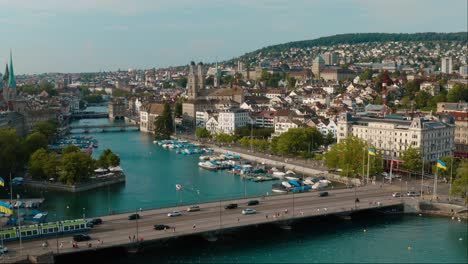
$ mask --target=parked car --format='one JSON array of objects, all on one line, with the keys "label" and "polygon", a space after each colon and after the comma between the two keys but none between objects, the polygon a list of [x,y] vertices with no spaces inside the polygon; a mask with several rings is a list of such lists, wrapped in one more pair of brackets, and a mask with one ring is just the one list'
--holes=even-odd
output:
[{"label": "parked car", "polygon": [[234,209],[238,207],[238,205],[233,203],[227,205],[226,204],[225,209]]},{"label": "parked car", "polygon": [[92,240],[91,239],[91,237],[89,235],[85,234],[78,234],[73,236],[73,240],[77,242],[86,241]]},{"label": "parked car", "polygon": [[256,210],[255,209],[247,208],[243,210],[242,209],[242,214],[244,215],[251,214],[255,214],[256,212]]},{"label": "parked car", "polygon": [[155,226],[154,224],[154,229],[157,230],[166,230],[170,229],[170,226],[162,224],[156,224]]},{"label": "parked car", "polygon": [[319,197],[325,197],[329,195],[329,193],[325,191],[319,193]]},{"label": "parked car", "polygon": [[99,225],[103,223],[102,219],[100,218],[94,218],[96,219],[92,219],[90,222],[94,225]]},{"label": "parked car", "polygon": [[402,196],[401,193],[397,192],[396,192],[391,195],[394,197],[401,197]]},{"label": "parked car", "polygon": [[257,200],[250,200],[247,204],[248,206],[252,206],[260,204],[259,203],[259,201]]},{"label": "parked car", "polygon": [[135,213],[136,214],[132,214],[128,216],[128,220],[133,220],[140,219],[140,218],[139,214]]},{"label": "parked car", "polygon": [[407,194],[408,197],[416,197],[420,196],[420,194],[414,191],[408,191]]},{"label": "parked car", "polygon": [[180,216],[183,214],[179,211],[173,211],[169,213],[168,212],[168,217],[173,217]]},{"label": "parked car", "polygon": [[3,254],[7,253],[8,252],[8,248],[5,246],[1,246],[0,244],[0,253]]},{"label": "parked car", "polygon": [[187,212],[189,212],[200,211],[200,207],[196,205],[195,206],[191,206],[187,208]]}]

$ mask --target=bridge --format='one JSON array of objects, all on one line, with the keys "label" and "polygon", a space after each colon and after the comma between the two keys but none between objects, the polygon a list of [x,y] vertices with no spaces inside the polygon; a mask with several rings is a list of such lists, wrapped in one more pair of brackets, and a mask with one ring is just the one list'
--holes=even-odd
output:
[{"label": "bridge", "polygon": [[139,130],[139,126],[138,124],[128,123],[115,123],[113,124],[106,124],[86,125],[73,125],[69,126],[69,128],[70,132],[75,129],[74,133],[80,133],[75,130],[81,130],[85,133],[89,133],[89,131],[94,129],[95,130],[103,132],[110,131],[120,131],[135,130]]},{"label": "bridge", "polygon": [[107,112],[103,112],[87,111],[82,111],[73,113],[72,112],[71,119],[82,119],[99,118],[108,118],[109,116]]},{"label": "bridge", "polygon": [[[9,261],[20,259],[27,255],[37,256],[45,253],[54,254],[72,254],[86,251],[117,247],[123,247],[132,252],[158,242],[179,237],[198,235],[206,237],[214,237],[227,230],[234,231],[238,228],[270,224],[291,228],[291,223],[298,219],[303,219],[329,215],[336,215],[344,217],[352,217],[355,213],[368,210],[387,211],[400,211],[405,198],[393,198],[390,191],[373,186],[354,189],[343,189],[329,190],[330,195],[326,197],[319,197],[318,192],[314,192],[257,197],[248,199],[236,199],[199,204],[201,210],[197,212],[187,212],[185,206],[138,211],[141,218],[137,220],[128,220],[128,216],[136,211],[101,217],[103,224],[95,226],[88,232],[93,240],[86,242],[79,242],[79,249],[71,246],[72,235],[68,234],[49,238],[49,247],[44,249],[41,245],[44,239],[39,239],[23,241],[21,249],[18,241],[10,242],[6,245],[10,251],[7,255]],[[247,207],[247,202],[251,199],[259,199],[260,205],[248,207],[256,209],[257,214],[244,215],[240,212]],[[170,226],[169,230],[154,231],[154,224],[164,224]],[[167,217],[168,212],[178,210],[182,212],[182,216],[174,217]],[[227,210],[223,207],[230,203],[236,203],[240,206],[236,209]],[[87,247],[87,243],[92,243],[92,248]],[[359,197],[360,202],[356,202],[355,197]],[[133,242],[133,234],[138,240]],[[98,240],[102,241],[102,244],[98,244]]]}]

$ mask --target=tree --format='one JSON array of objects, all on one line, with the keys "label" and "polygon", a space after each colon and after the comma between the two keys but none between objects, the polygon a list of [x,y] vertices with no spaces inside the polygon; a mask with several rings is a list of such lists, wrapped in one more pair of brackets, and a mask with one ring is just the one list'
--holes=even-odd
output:
[{"label": "tree", "polygon": [[278,153],[283,155],[292,154],[294,155],[299,154],[306,156],[310,155],[310,151],[315,150],[323,144],[323,137],[321,133],[315,128],[311,128],[292,128],[287,131],[279,136],[276,145],[276,149]]},{"label": "tree", "polygon": [[422,169],[422,156],[421,152],[419,148],[416,148],[410,147],[401,154],[401,158],[403,162],[403,163],[402,167],[411,174],[411,172],[420,172]]},{"label": "tree", "polygon": [[181,117],[183,113],[183,106],[182,102],[176,102],[175,107],[175,116],[177,117]]},{"label": "tree", "polygon": [[235,141],[236,137],[235,135],[231,135],[224,133],[219,133],[215,135],[215,140],[221,143],[231,143]]},{"label": "tree", "polygon": [[173,126],[172,113],[170,106],[167,102],[164,105],[164,109],[161,115],[156,118],[155,121],[155,139],[169,139],[171,134],[174,128]]},{"label": "tree", "polygon": [[24,141],[25,147],[27,151],[28,156],[35,152],[37,150],[42,148],[45,149],[47,148],[47,139],[42,133],[38,132],[32,132],[34,133],[28,135]]},{"label": "tree", "polygon": [[94,162],[92,158],[88,155],[84,153],[80,152],[72,152],[64,155],[61,164],[62,172],[59,179],[62,182],[70,185],[87,180],[92,174],[94,170]]},{"label": "tree", "polygon": [[468,162],[464,161],[459,167],[456,172],[456,177],[452,184],[451,194],[456,195],[460,195],[465,200],[465,204],[467,204],[468,202],[468,198],[467,194],[468,188]]},{"label": "tree", "polygon": [[187,78],[185,77],[181,78],[180,78],[176,80],[176,82],[180,87],[185,88],[187,87]]},{"label": "tree", "polygon": [[[359,174],[363,174],[363,168],[364,170],[364,175],[367,175],[368,149],[368,144],[363,140],[353,136],[349,136],[333,146],[325,155],[326,163],[329,168],[337,168],[342,170],[342,175],[354,176]],[[375,156],[369,157],[369,175],[374,175],[383,171],[382,164],[382,158],[381,153],[378,149]]]},{"label": "tree", "polygon": [[44,148],[40,148],[31,155],[30,160],[28,164],[28,170],[31,176],[35,179],[44,179],[55,178],[57,175],[57,170],[59,163],[56,153],[48,153]]},{"label": "tree", "polygon": [[420,91],[417,97],[415,97],[416,104],[418,109],[422,109],[422,108],[426,107],[429,101],[432,97],[430,94],[425,91]]},{"label": "tree", "polygon": [[324,140],[324,145],[328,146],[336,142],[336,140],[333,133],[332,132],[328,132],[328,134],[327,134],[325,139]]},{"label": "tree", "polygon": [[20,166],[25,163],[26,157],[25,152],[20,141],[17,136],[15,129],[8,128],[4,129],[0,129],[0,175],[7,175],[10,173],[14,173],[23,166]]},{"label": "tree", "polygon": [[62,149],[62,155],[63,155],[74,152],[80,152],[80,148],[74,145],[69,145]]},{"label": "tree", "polygon": [[58,125],[59,127],[58,121],[54,120],[49,120],[47,121],[43,121],[36,124],[35,131],[39,132],[45,136],[47,138],[48,142],[52,142],[54,140],[57,133]]},{"label": "tree", "polygon": [[197,128],[195,133],[197,138],[202,139],[206,138],[210,138],[211,136],[210,132],[205,128]]},{"label": "tree", "polygon": [[117,154],[111,153],[110,153],[107,158],[107,162],[109,166],[114,167],[119,166],[120,164],[120,160],[119,156],[115,155]]},{"label": "tree", "polygon": [[463,101],[467,102],[468,100],[468,89],[467,85],[456,83],[449,91],[447,95],[447,101],[450,102],[456,102]]},{"label": "tree", "polygon": [[367,69],[359,76],[361,81],[366,80],[370,80],[372,79],[373,71],[371,69]]},{"label": "tree", "polygon": [[115,167],[116,166],[120,165],[120,158],[109,149],[106,149],[100,156],[98,160],[96,161],[96,165],[101,168]]}]

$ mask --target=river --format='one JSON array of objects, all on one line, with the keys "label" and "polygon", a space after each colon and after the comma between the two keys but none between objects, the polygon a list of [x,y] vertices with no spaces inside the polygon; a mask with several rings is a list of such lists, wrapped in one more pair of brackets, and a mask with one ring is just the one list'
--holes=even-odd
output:
[{"label": "river", "polygon": [[[443,218],[411,216],[393,216],[353,221],[327,221],[314,220],[309,223],[296,224],[290,231],[267,227],[254,230],[248,230],[230,239],[223,239],[214,243],[203,241],[182,241],[163,251],[149,252],[122,258],[110,257],[109,261],[116,263],[206,263],[236,263],[255,262],[259,263],[288,262],[304,263],[313,262],[453,262],[468,263],[467,250],[468,235],[466,223]],[[93,157],[97,158],[106,147],[118,154],[127,177],[126,183],[75,194],[58,192],[30,190],[20,190],[23,197],[31,197],[44,196],[46,200],[41,209],[49,212],[49,220],[56,218],[64,219],[105,215],[112,211],[123,212],[176,205],[180,203],[193,203],[254,195],[263,195],[271,191],[271,182],[258,183],[245,181],[224,171],[213,172],[197,168],[198,156],[185,156],[162,148],[154,144],[150,135],[136,132],[99,132],[87,134],[97,139],[100,147],[94,150]],[[78,124],[108,123],[108,119],[86,119],[74,122]],[[184,189],[180,192],[176,191],[175,184],[181,184]],[[87,110],[105,111],[105,107],[95,107]]]}]

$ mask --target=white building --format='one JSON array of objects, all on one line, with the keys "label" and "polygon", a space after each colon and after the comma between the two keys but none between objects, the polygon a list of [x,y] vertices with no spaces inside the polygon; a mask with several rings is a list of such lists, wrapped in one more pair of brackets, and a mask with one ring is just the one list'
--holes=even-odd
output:
[{"label": "white building", "polygon": [[443,57],[441,60],[441,71],[442,73],[446,73],[448,74],[452,73],[452,57]]},{"label": "white building", "polygon": [[141,132],[145,132],[154,133],[154,122],[157,116],[158,117],[162,113],[164,109],[164,105],[163,104],[153,103],[148,103],[141,106],[140,111],[140,130]]},{"label": "white building", "polygon": [[246,126],[251,123],[251,119],[249,115],[249,112],[243,109],[230,109],[218,113],[218,117],[211,117],[206,123],[206,128],[212,133],[225,133],[230,135],[234,134],[236,129]]},{"label": "white building", "polygon": [[460,66],[459,73],[462,77],[467,77],[468,75],[468,65],[463,65],[465,66]]},{"label": "white building", "polygon": [[414,118],[413,120],[387,119],[378,118],[354,117],[349,113],[345,113],[339,118],[337,136],[338,142],[351,135],[365,140],[383,153],[385,159],[389,159],[393,156],[394,159],[399,160],[403,152],[410,147],[420,148],[422,152],[424,160],[432,162],[436,161],[440,157],[452,155],[454,144],[454,131],[455,127],[453,123],[446,123],[436,120],[429,120],[422,118]]}]

